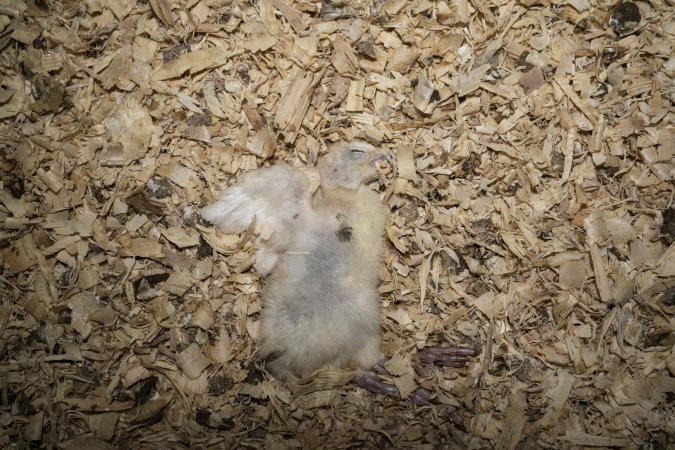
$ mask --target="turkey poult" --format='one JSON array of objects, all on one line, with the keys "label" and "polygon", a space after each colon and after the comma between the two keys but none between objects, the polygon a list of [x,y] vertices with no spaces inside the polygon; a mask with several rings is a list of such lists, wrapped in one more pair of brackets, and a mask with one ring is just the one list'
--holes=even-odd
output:
[{"label": "turkey poult", "polygon": [[[256,270],[263,276],[269,274],[266,285],[262,293],[261,342],[260,354],[268,369],[279,378],[287,372],[299,377],[304,377],[323,367],[344,367],[352,363],[358,368],[357,383],[371,390],[392,394],[396,394],[396,388],[380,382],[370,370],[383,358],[381,347],[380,304],[377,291],[380,263],[384,248],[383,233],[387,212],[377,194],[364,185],[376,177],[376,162],[386,156],[376,148],[364,141],[334,143],[319,160],[320,189],[312,196],[307,176],[302,172],[280,164],[246,173],[237,184],[227,188],[216,201],[200,210],[202,217],[229,233],[244,231],[255,220],[261,232],[257,240]],[[429,361],[449,365],[461,365],[474,353],[471,349],[434,349],[436,357],[424,353]]]}]

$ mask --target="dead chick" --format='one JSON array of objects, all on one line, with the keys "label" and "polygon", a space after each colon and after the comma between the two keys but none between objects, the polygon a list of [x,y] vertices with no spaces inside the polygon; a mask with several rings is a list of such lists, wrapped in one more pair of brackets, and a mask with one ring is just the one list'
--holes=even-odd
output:
[{"label": "dead chick", "polygon": [[[312,196],[306,175],[283,164],[253,171],[242,176],[240,182],[226,189],[216,201],[202,209],[202,217],[218,226],[226,232],[238,232],[248,228],[254,219],[263,232],[257,241],[256,269],[261,275],[270,274],[262,294],[261,340],[260,353],[268,368],[275,376],[282,377],[287,371],[298,377],[304,377],[323,367],[345,367],[353,363],[358,369],[356,383],[373,391],[396,395],[396,388],[381,382],[371,370],[383,359],[381,347],[380,306],[377,290],[380,263],[384,249],[383,233],[387,212],[377,194],[364,185],[376,177],[376,162],[386,156],[376,148],[364,141],[334,143],[319,160],[320,190]],[[453,359],[463,364],[469,357],[465,348],[457,354],[457,349],[437,349],[438,359]]]}]

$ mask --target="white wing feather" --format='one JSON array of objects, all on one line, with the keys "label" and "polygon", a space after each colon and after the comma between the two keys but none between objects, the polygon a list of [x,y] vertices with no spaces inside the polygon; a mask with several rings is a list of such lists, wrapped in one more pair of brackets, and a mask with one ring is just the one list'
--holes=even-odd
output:
[{"label": "white wing feather", "polygon": [[267,240],[258,239],[259,251],[257,257],[256,269],[263,274],[269,273],[278,259],[278,253],[286,250],[305,220],[312,215],[310,204],[309,181],[305,175],[283,164],[279,164],[271,167],[252,171],[245,174],[238,183],[225,189],[218,199],[200,210],[204,219],[216,225],[227,233],[241,232],[249,227],[254,218],[261,229],[266,230]]}]

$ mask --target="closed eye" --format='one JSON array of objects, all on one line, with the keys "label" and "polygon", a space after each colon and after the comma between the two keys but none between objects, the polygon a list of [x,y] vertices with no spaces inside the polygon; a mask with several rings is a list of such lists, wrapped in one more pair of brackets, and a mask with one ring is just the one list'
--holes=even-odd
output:
[{"label": "closed eye", "polygon": [[362,162],[366,160],[367,156],[365,151],[357,149],[351,149],[350,154],[350,160],[356,162]]}]

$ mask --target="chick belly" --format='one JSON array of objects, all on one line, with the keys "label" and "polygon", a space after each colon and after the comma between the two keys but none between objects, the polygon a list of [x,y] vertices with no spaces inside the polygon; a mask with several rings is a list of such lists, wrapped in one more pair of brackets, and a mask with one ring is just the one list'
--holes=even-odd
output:
[{"label": "chick belly", "polygon": [[374,292],[358,292],[352,289],[339,290],[334,286],[322,284],[318,286],[323,293],[317,292],[312,296],[306,296],[302,291],[285,293],[283,289],[274,292],[275,286],[271,283],[268,287],[270,294],[266,296],[261,325],[261,355],[267,358],[267,367],[276,375],[281,377],[286,370],[297,376],[305,376],[325,366],[344,367],[351,363],[360,368],[368,368],[377,363],[381,354],[381,333],[379,325],[379,313]]}]

